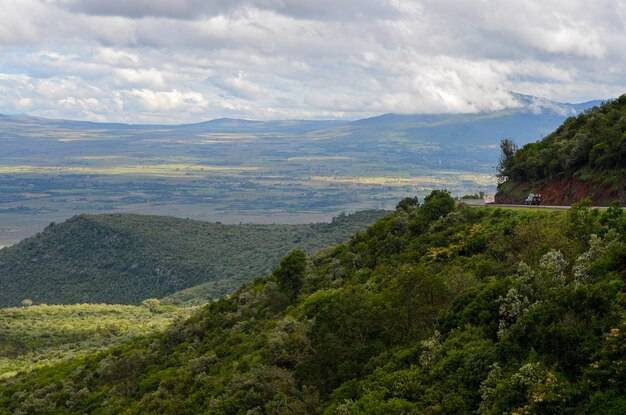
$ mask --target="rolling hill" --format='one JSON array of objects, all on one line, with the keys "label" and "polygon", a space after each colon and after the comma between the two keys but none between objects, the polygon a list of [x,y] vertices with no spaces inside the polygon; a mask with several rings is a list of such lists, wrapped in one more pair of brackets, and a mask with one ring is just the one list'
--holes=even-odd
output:
[{"label": "rolling hill", "polygon": [[162,297],[198,284],[209,283],[195,293],[203,296],[185,295],[183,299],[204,302],[236,290],[241,284],[264,274],[274,266],[282,256],[295,247],[311,252],[342,241],[382,216],[384,211],[366,211],[338,217],[330,223],[320,223],[301,225],[228,225],[167,217],[119,214],[107,215],[80,215],[59,224],[51,224],[44,231],[13,246],[0,250],[0,307],[15,306],[27,297],[37,304],[104,303],[136,304],[149,297]]}]

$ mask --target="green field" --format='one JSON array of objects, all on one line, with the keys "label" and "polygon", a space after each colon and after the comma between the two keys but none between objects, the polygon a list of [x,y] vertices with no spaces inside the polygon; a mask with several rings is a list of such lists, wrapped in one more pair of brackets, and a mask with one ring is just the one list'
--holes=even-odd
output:
[{"label": "green field", "polygon": [[87,304],[62,305],[42,305],[14,308],[0,308],[0,378],[13,376],[18,373],[84,356],[92,355],[109,347],[120,344],[137,337],[161,331],[175,319],[187,316],[192,312],[192,308],[180,308],[172,306],[161,306],[154,312],[143,306]]}]

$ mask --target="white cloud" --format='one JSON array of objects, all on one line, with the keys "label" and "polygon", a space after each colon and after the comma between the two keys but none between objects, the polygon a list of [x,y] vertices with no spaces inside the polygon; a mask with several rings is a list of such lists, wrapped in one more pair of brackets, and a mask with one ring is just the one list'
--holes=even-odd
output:
[{"label": "white cloud", "polygon": [[268,92],[259,84],[250,81],[248,75],[243,71],[239,71],[237,75],[223,77],[222,79],[216,80],[216,84],[236,96],[250,100],[253,100],[260,96]]},{"label": "white cloud", "polygon": [[161,72],[153,68],[141,69],[115,68],[114,73],[117,78],[124,84],[138,85],[143,86],[143,85],[154,88],[162,88],[165,84],[165,77]]},{"label": "white cloud", "polygon": [[25,0],[2,0],[0,3],[0,45],[20,45],[34,43],[40,39],[40,34],[36,22],[40,17],[42,7],[37,1]]},{"label": "white cloud", "polygon": [[508,91],[538,95],[561,101],[578,101],[620,95],[626,88],[623,69],[626,65],[626,7],[621,0],[569,1],[565,6],[561,0],[485,0],[478,2],[459,0],[204,0],[0,0],[0,112],[27,111],[37,115],[133,122],[185,122],[225,116],[256,118],[297,118],[360,117],[385,112],[466,112],[495,110],[520,105]]},{"label": "white cloud", "polygon": [[206,101],[200,93],[194,92],[183,92],[176,90],[157,92],[146,89],[133,89],[122,93],[128,98],[138,98],[137,102],[143,109],[154,112],[165,112],[173,110],[179,110],[183,109],[188,111],[195,112],[202,111],[206,106]]},{"label": "white cloud", "polygon": [[433,112],[471,112],[500,110],[509,107],[516,106],[516,101],[502,86],[506,80],[508,69],[506,65],[491,61],[475,62],[442,56],[432,58],[427,61],[416,56],[412,62],[402,67],[393,68],[395,76],[390,77],[390,80],[381,87],[380,96],[375,105],[376,110],[404,113]]},{"label": "white cloud", "polygon": [[141,60],[136,53],[125,50],[120,50],[107,47],[96,48],[98,49],[92,54],[92,61],[102,64],[112,65],[119,68],[137,67],[141,64]]}]

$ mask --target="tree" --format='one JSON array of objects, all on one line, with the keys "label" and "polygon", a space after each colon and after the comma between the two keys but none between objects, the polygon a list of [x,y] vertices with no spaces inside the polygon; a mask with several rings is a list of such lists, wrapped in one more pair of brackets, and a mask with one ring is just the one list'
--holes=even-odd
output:
[{"label": "tree", "polygon": [[422,215],[430,222],[448,214],[454,210],[456,204],[449,191],[445,190],[433,190],[429,195],[425,197],[424,202],[420,209],[420,215]]},{"label": "tree", "polygon": [[400,201],[396,206],[396,210],[401,209],[405,211],[406,211],[411,207],[415,206],[419,206],[419,202],[418,197],[406,197]]},{"label": "tree", "polygon": [[509,169],[512,159],[514,155],[518,149],[517,145],[510,139],[506,138],[501,140],[500,145],[501,153],[497,168],[499,174],[502,174]]},{"label": "tree", "polygon": [[149,298],[143,301],[142,300],[142,305],[147,308],[150,312],[155,313],[157,312],[160,305],[161,304],[159,300],[155,298]]},{"label": "tree", "polygon": [[21,305],[24,307],[29,307],[33,305],[33,301],[30,299],[26,298],[21,301]]},{"label": "tree", "polygon": [[621,209],[619,200],[614,200],[610,205],[608,209],[602,214],[601,219],[601,223],[606,226],[610,228],[616,229],[618,232],[622,232],[626,231],[626,217],[623,213],[623,210]]},{"label": "tree", "polygon": [[414,234],[418,234],[425,231],[428,227],[430,223],[451,212],[455,209],[456,203],[454,199],[447,190],[433,190],[429,195],[425,197],[424,202],[417,211],[417,214],[414,219],[410,222],[409,227]]},{"label": "tree", "polygon": [[286,256],[282,259],[279,266],[275,269],[274,274],[277,280],[280,290],[293,300],[297,296],[302,286],[304,275],[305,274],[307,261],[305,253],[298,249],[294,249]]},{"label": "tree", "polygon": [[586,198],[581,201],[573,204],[568,212],[568,230],[570,235],[577,239],[584,241],[594,232],[595,224],[595,215],[597,214],[597,210],[591,210],[592,202],[590,198]]}]

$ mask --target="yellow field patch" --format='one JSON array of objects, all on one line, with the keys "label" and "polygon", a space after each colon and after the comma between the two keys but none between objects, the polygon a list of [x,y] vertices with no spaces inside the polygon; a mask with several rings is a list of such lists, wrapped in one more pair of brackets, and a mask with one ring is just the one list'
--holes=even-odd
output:
[{"label": "yellow field patch", "polygon": [[204,165],[176,164],[157,164],[152,165],[113,166],[107,167],[63,166],[33,166],[29,165],[7,166],[0,166],[0,174],[29,173],[33,173],[48,174],[52,173],[61,174],[89,174],[120,175],[124,174],[139,175],[176,176],[186,175],[190,172],[200,173],[203,172],[237,172],[258,171],[263,169],[258,167],[242,166],[226,166]]},{"label": "yellow field patch", "polygon": [[87,140],[84,138],[61,138],[57,140],[60,142],[70,142],[83,141]]},{"label": "yellow field patch", "polygon": [[418,185],[453,186],[458,185],[459,181],[468,181],[478,185],[489,185],[495,183],[495,177],[493,176],[468,173],[451,172],[438,176],[424,176],[402,177],[372,177],[362,176],[354,177],[344,176],[340,177],[334,176],[312,176],[311,180],[335,183],[344,183],[374,185],[395,186]]},{"label": "yellow field patch", "polygon": [[208,134],[202,134],[198,136],[204,140],[218,140],[222,141],[231,140],[257,140],[264,135],[262,134],[243,134],[221,133],[212,133]]},{"label": "yellow field patch", "polygon": [[86,156],[72,157],[68,159],[73,160],[106,160],[108,161],[113,160],[117,160],[130,159],[133,157],[125,156],[114,155],[110,155],[108,156]]},{"label": "yellow field patch", "polygon": [[322,181],[336,183],[346,183],[361,184],[376,185],[399,186],[403,186],[417,184],[445,184],[445,180],[440,179],[433,177],[425,176],[404,178],[392,177],[341,177],[319,176],[311,176],[312,180]]},{"label": "yellow field patch", "polygon": [[350,158],[351,157],[339,156],[302,156],[300,157],[290,157],[286,160],[289,161],[314,161],[335,160],[349,160]]},{"label": "yellow field patch", "polygon": [[145,139],[141,140],[141,142],[146,143],[152,143],[171,144],[192,144],[196,142],[195,140],[191,139],[186,140],[170,138],[163,138],[161,139]]},{"label": "yellow field patch", "polygon": [[[57,141],[62,142],[90,141],[91,140],[102,140],[108,138],[99,134],[105,131],[91,131],[87,133],[72,132],[61,138],[58,138]],[[59,132],[59,135],[64,135],[67,133]]]},{"label": "yellow field patch", "polygon": [[464,171],[442,170],[438,170],[433,172],[437,176],[448,176],[454,179],[456,184],[461,180],[474,182],[475,184],[488,186],[489,185],[497,185],[497,177],[494,175],[484,174],[472,172]]},{"label": "yellow field patch", "polygon": [[42,193],[23,193],[22,196],[26,198],[39,198],[46,197],[50,196],[50,194]]}]

